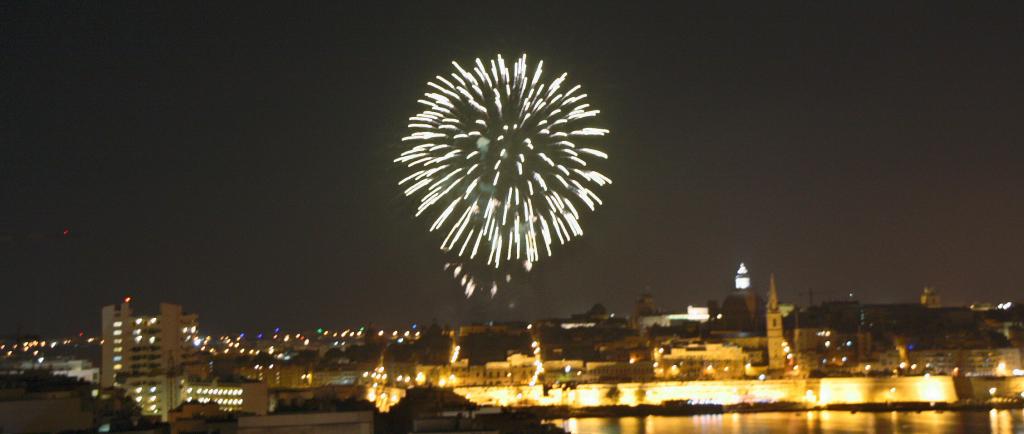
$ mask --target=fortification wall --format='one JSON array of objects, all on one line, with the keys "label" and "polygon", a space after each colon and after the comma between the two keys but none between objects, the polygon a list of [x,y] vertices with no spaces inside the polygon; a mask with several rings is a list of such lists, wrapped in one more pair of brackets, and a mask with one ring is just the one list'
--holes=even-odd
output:
[{"label": "fortification wall", "polygon": [[515,406],[538,405],[560,405],[578,407],[649,404],[656,405],[671,401],[687,401],[728,405],[745,403],[804,402],[813,405],[882,403],[891,402],[955,402],[957,396],[952,377],[944,376],[914,377],[854,377],[802,379],[662,382],[606,384],[584,384],[571,389],[552,388],[545,393],[541,386],[460,387],[453,391],[480,405]]}]

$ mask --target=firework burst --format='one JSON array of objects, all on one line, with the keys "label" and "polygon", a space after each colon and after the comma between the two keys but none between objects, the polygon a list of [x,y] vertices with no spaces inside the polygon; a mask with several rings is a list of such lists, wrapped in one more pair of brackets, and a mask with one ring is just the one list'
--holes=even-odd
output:
[{"label": "firework burst", "polygon": [[478,58],[470,71],[453,61],[454,71],[427,83],[429,89],[419,101],[425,109],[409,119],[410,134],[402,139],[404,152],[394,160],[408,174],[399,183],[405,196],[419,199],[415,215],[430,217],[429,230],[446,232],[440,248],[458,258],[447,266],[471,296],[476,288],[489,287],[493,296],[499,282],[478,282],[463,265],[483,265],[500,272],[507,264],[522,264],[526,271],[544,256],[551,256],[553,243],[564,244],[583,234],[580,211],[593,210],[603,202],[592,189],[612,183],[610,179],[592,168],[593,161],[607,159],[607,154],[595,148],[593,143],[607,134],[608,130],[591,126],[599,112],[587,103],[579,85],[565,89],[566,73],[548,82],[543,78],[543,61],[532,67],[524,54],[509,68],[500,54],[487,65]]}]

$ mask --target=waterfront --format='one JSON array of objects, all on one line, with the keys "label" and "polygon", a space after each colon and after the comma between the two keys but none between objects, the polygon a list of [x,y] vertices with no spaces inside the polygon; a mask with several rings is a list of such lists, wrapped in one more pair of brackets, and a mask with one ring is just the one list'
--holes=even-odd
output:
[{"label": "waterfront", "polygon": [[806,403],[818,406],[841,404],[860,405],[896,402],[909,403],[951,403],[961,399],[969,399],[979,395],[989,399],[989,389],[993,387],[1004,394],[999,397],[1016,398],[1024,388],[1024,377],[1001,377],[997,379],[961,379],[965,391],[971,391],[970,395],[958,396],[952,376],[931,376],[796,378],[763,380],[675,381],[582,384],[572,388],[546,388],[542,386],[478,386],[453,388],[454,392],[481,406],[521,406],[525,405],[582,407],[653,405],[676,402],[698,402],[730,405],[772,402]]},{"label": "waterfront", "polygon": [[552,421],[558,426],[573,434],[666,434],[673,433],[800,434],[904,434],[920,433],[941,434],[968,433],[990,433],[999,434],[1024,433],[1024,410],[994,410],[990,411],[860,412],[854,413],[843,411],[747,413],[729,413],[721,415],[627,417],[615,418],[574,418]]}]

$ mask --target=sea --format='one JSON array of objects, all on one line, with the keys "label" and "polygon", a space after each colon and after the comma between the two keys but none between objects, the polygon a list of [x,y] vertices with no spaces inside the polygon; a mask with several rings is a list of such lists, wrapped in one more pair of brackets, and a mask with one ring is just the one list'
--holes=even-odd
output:
[{"label": "sea", "polygon": [[1024,433],[1024,409],[1008,410],[966,411],[876,412],[822,411],[743,413],[727,413],[718,415],[574,418],[554,420],[549,422],[573,434],[659,434],[682,433],[768,434],[780,433],[793,434],[955,434],[966,433],[975,434],[994,433],[999,434]]}]

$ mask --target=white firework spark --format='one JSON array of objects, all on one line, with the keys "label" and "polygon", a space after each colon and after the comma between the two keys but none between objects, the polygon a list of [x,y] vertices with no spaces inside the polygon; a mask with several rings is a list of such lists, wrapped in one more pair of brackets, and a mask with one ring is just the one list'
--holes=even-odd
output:
[{"label": "white firework spark", "polygon": [[[500,54],[488,66],[478,58],[470,71],[453,61],[454,72],[427,82],[428,90],[418,102],[426,108],[408,119],[410,134],[402,139],[405,151],[393,161],[404,167],[408,173],[399,183],[405,195],[419,198],[416,216],[431,216],[430,232],[443,228],[447,233],[440,248],[467,261],[479,261],[496,270],[509,263],[523,263],[528,269],[543,256],[551,256],[553,243],[564,244],[584,233],[579,219],[582,208],[592,210],[603,202],[591,188],[611,184],[611,180],[590,166],[594,160],[608,159],[606,153],[594,148],[592,144],[610,131],[590,125],[600,112],[588,104],[579,84],[565,90],[566,73],[548,82],[542,79],[543,61],[531,68],[524,54],[509,69]],[[460,266],[453,274],[460,279],[468,297],[479,286]]]}]

